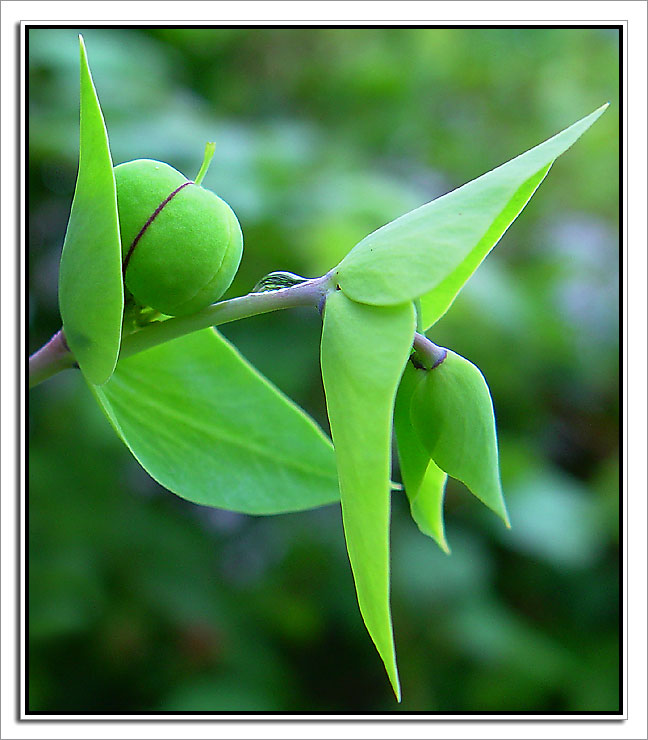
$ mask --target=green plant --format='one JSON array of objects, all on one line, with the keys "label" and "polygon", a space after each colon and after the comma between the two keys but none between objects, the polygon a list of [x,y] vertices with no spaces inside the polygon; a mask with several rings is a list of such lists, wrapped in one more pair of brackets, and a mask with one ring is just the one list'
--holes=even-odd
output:
[{"label": "green plant", "polygon": [[[339,264],[322,277],[307,279],[285,273],[271,273],[248,295],[210,305],[231,281],[230,269],[214,293],[198,306],[183,300],[167,303],[132,285],[128,265],[124,287],[124,257],[149,216],[184,180],[163,183],[134,225],[126,227],[129,207],[120,200],[119,166],[113,169],[105,126],[81,42],[81,141],[78,179],[61,262],[59,299],[64,329],[30,359],[30,383],[40,382],[59,370],[77,364],[114,429],[145,469],[168,490],[199,503],[258,515],[301,510],[341,500],[345,533],[362,616],[383,660],[397,696],[399,690],[389,605],[389,534],[391,431],[395,429],[403,478],[414,521],[446,550],[442,512],[446,475],[456,477],[508,524],[499,478],[495,429],[490,393],[480,372],[468,361],[432,343],[425,334],[447,310],[463,285],[523,208],[554,162],[605,110],[604,106],[548,141],[458,189],[399,218],[361,240]],[[321,364],[334,446],[305,414],[269,384],[211,327],[248,316],[298,305],[313,305],[323,313]],[[175,279],[178,271],[168,262],[141,267],[144,285],[156,291],[169,274]],[[184,210],[183,220],[221,229],[221,219],[212,224],[202,212]],[[163,231],[158,238],[173,254],[190,247]],[[209,267],[201,273],[196,290],[222,273]],[[149,178],[138,175],[137,188],[152,186]],[[197,182],[208,163],[209,151]]]}]

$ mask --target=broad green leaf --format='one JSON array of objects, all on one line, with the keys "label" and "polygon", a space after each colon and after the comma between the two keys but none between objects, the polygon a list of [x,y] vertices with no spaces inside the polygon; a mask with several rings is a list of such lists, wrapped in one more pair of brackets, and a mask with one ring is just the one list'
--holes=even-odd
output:
[{"label": "broad green leaf", "polygon": [[412,395],[411,416],[413,425],[432,459],[441,470],[464,483],[472,493],[502,518],[509,527],[509,523],[500,482],[497,443],[494,413],[489,389],[479,369],[467,360],[448,349],[446,360],[434,370],[426,371],[423,379],[417,386]]},{"label": "broad green leaf", "polygon": [[373,305],[395,305],[421,297],[424,329],[429,327],[446,311],[461,287],[515,219],[547,173],[554,160],[574,143],[581,135],[608,108],[606,104],[551,139],[463,186],[410,212],[370,234],[355,246],[339,264],[337,279],[342,290],[353,300]]},{"label": "broad green leaf", "polygon": [[352,302],[340,290],[329,295],[325,308],[321,350],[322,373],[339,477],[344,530],[360,608],[366,626],[384,663],[395,693],[400,702],[400,690],[396,665],[389,600],[389,545],[391,436],[394,403],[397,387],[410,352],[415,326],[413,304],[389,307],[373,307]]},{"label": "broad green leaf", "polygon": [[444,494],[447,475],[430,459],[430,455],[423,445],[412,423],[410,410],[414,392],[427,373],[423,370],[416,369],[412,364],[408,363],[403,374],[397,393],[394,412],[394,421],[401,475],[410,506],[411,515],[421,531],[434,539],[444,552],[449,552],[444,530],[443,513]]},{"label": "broad green leaf", "polygon": [[104,385],[91,388],[117,433],[148,473],[164,487],[195,503],[251,514],[273,514],[307,509],[339,500],[334,453],[330,441],[316,424],[258,373],[224,338],[211,328],[176,339],[120,361],[111,379]]},{"label": "broad green leaf", "polygon": [[107,133],[89,68],[83,40],[80,36],[80,145],[78,175],[61,258],[59,281],[59,303],[66,340],[87,380],[95,384],[102,384],[112,375],[119,355],[124,298],[123,291],[121,253],[115,182]]}]

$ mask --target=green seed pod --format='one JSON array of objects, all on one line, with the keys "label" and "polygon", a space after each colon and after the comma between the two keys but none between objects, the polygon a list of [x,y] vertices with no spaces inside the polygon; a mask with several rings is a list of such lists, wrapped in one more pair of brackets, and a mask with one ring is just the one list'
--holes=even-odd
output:
[{"label": "green seed pod", "polygon": [[[114,167],[121,235],[125,285],[138,304],[152,308],[166,315],[174,316],[191,314],[216,301],[230,285],[238,269],[242,254],[243,238],[238,220],[229,205],[213,193],[190,181],[168,164],[142,158]],[[206,168],[205,164],[196,180],[201,180]]]}]

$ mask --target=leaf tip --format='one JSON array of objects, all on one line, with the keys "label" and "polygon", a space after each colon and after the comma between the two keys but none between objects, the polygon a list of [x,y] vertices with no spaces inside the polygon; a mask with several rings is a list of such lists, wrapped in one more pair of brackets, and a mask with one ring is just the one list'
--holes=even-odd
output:
[{"label": "leaf tip", "polygon": [[502,520],[507,529],[511,529],[511,524],[505,500],[502,492],[500,488],[499,496],[497,501],[488,503],[483,499],[481,499],[491,510],[494,513]]},{"label": "leaf tip", "polygon": [[88,57],[86,48],[83,36],[79,33],[79,45],[80,63],[82,72],[82,76],[84,69],[89,75],[88,62]]},{"label": "leaf tip", "polygon": [[400,683],[397,675],[392,679],[390,676],[391,685],[398,703],[402,703],[402,697]]},{"label": "leaf tip", "polygon": [[385,658],[386,656],[379,650],[379,654],[382,660],[387,673],[388,677],[390,683],[396,699],[399,704],[402,699],[400,682],[394,646],[392,641],[391,658],[388,662]]},{"label": "leaf tip", "polygon": [[199,171],[194,180],[195,185],[201,185],[202,181],[208,170],[214,155],[216,146],[215,142],[207,142],[205,148],[203,161]]},{"label": "leaf tip", "polygon": [[602,105],[593,112],[589,117],[592,121],[592,123],[598,119],[607,109],[610,105],[610,101],[608,101]]},{"label": "leaf tip", "polygon": [[487,504],[496,515],[500,517],[507,529],[511,529],[511,525],[506,502],[502,488],[500,483],[498,487],[499,493],[496,500],[493,505]]}]

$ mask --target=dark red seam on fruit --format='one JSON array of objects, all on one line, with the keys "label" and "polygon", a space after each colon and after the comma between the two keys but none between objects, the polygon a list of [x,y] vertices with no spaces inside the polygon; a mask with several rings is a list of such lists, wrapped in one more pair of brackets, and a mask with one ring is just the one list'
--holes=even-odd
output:
[{"label": "dark red seam on fruit", "polygon": [[187,181],[174,190],[156,209],[143,226],[133,241],[129,249],[123,264],[123,274],[125,274],[127,268],[131,257],[138,243],[148,228],[162,210],[175,196],[180,191],[185,187],[191,184],[194,184],[193,181]]}]

